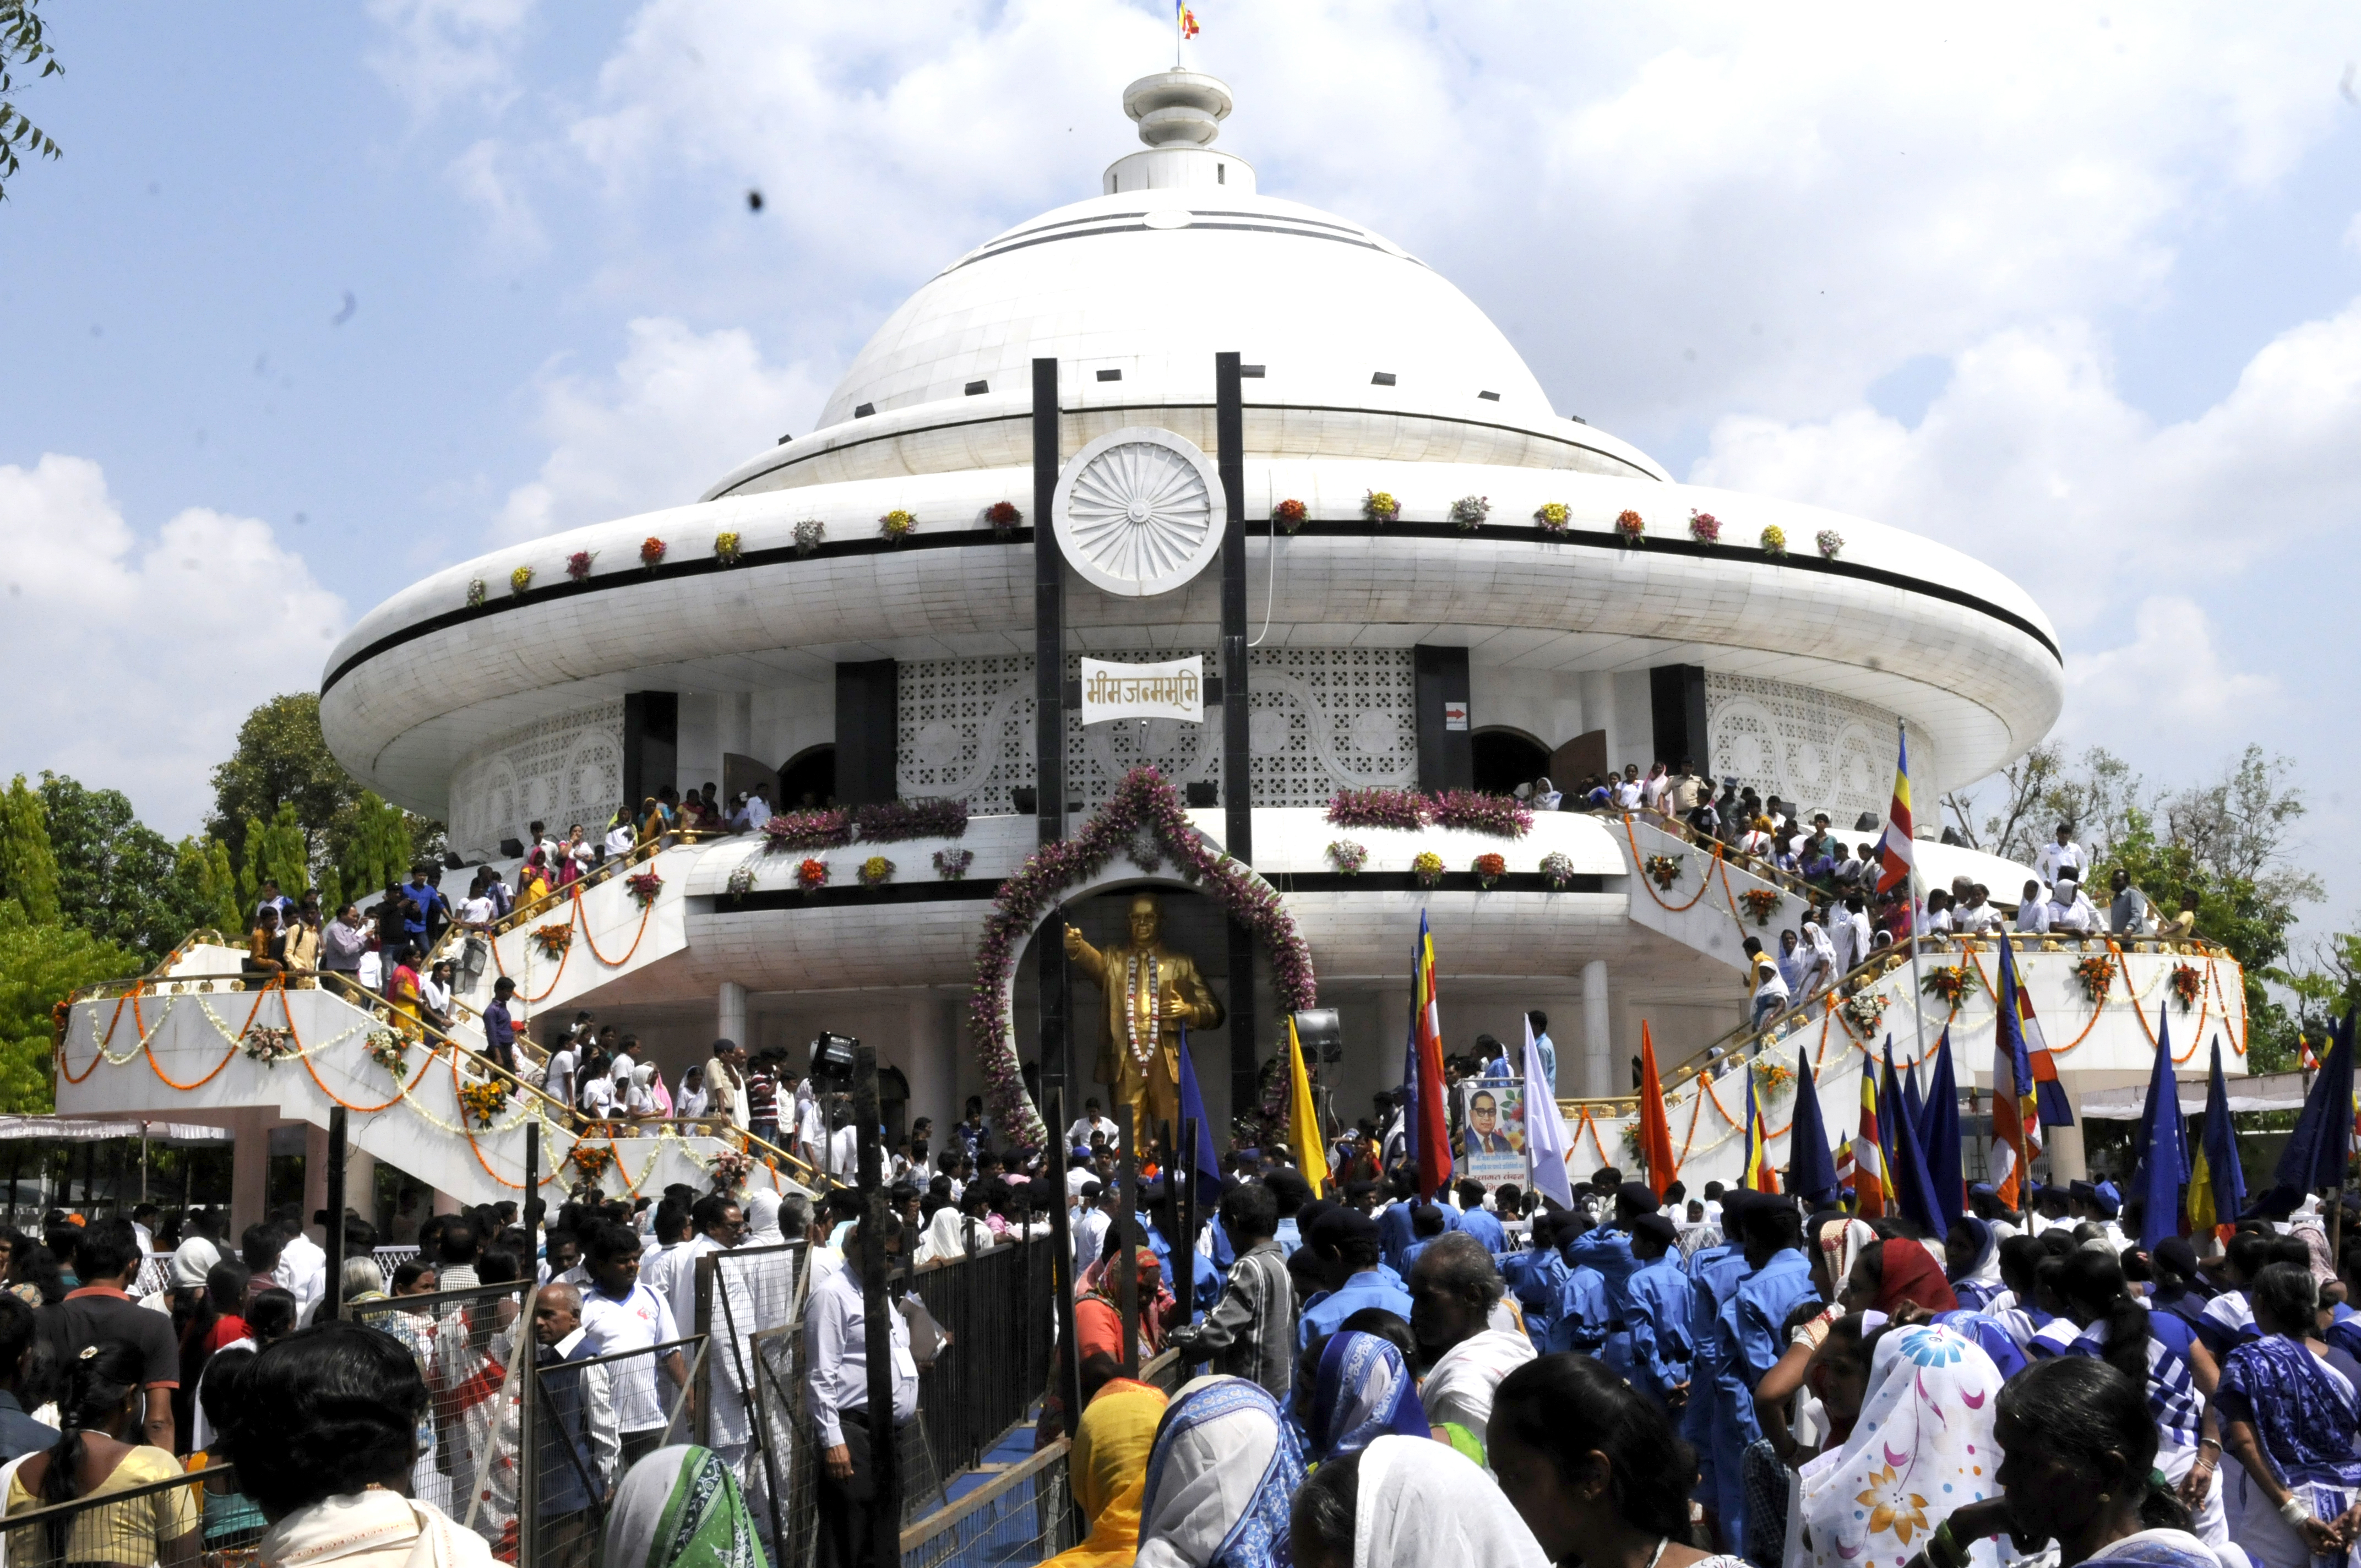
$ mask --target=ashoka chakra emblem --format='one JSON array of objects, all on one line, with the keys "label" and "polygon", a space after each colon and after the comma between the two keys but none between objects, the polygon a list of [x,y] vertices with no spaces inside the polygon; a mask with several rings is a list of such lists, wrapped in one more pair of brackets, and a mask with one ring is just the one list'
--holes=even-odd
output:
[{"label": "ashoka chakra emblem", "polygon": [[1084,578],[1105,592],[1128,597],[1148,597],[1180,587],[1197,575],[1219,552],[1222,535],[1218,474],[1201,448],[1170,432],[1152,427],[1130,427],[1111,433],[1086,444],[1064,467],[1052,504],[1054,526],[1065,557]]}]

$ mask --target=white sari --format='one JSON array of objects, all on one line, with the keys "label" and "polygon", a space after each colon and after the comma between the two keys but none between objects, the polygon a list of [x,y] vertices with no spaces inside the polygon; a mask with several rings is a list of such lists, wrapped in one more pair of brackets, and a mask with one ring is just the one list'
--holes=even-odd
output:
[{"label": "white sari", "polygon": [[1420,1398],[1433,1426],[1459,1425],[1478,1443],[1483,1442],[1498,1385],[1510,1372],[1537,1356],[1529,1335],[1520,1332],[1488,1328],[1451,1347],[1436,1362],[1420,1386]]},{"label": "white sari", "polygon": [[[1807,1464],[1799,1475],[1800,1507],[1791,1508],[1785,1562],[1815,1568],[1850,1568],[1864,1561],[1908,1561],[1954,1508],[1994,1495],[2000,1453],[1994,1438],[1995,1405],[2003,1380],[1982,1348],[1949,1328],[1928,1325],[1892,1331],[1879,1339],[1873,1354],[1869,1389],[1851,1433],[1843,1445]],[[1971,1561],[1981,1568],[1999,1568],[1994,1542],[1984,1539],[1971,1545]]]},{"label": "white sari", "polygon": [[1387,1434],[1370,1442],[1360,1453],[1351,1568],[1425,1568],[1437,1564],[1478,1568],[1549,1568],[1548,1559],[1516,1509],[1478,1466],[1449,1445],[1425,1439]]}]

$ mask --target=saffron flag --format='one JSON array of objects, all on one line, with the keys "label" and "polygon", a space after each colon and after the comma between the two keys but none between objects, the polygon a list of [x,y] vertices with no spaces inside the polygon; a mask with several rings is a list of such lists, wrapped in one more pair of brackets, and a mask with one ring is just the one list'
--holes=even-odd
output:
[{"label": "saffron flag", "polygon": [[1897,772],[1888,818],[1879,848],[1880,866],[1876,885],[1878,893],[1883,894],[1906,883],[1915,866],[1911,790],[1906,749],[1906,734],[1898,739]]},{"label": "saffron flag", "polygon": [[1745,1072],[1747,1082],[1746,1117],[1746,1163],[1741,1186],[1759,1192],[1776,1193],[1780,1191],[1779,1176],[1770,1155],[1768,1135],[1761,1112],[1754,1077],[1750,1067]]},{"label": "saffron flag", "polygon": [[1525,1118],[1531,1190],[1555,1200],[1562,1208],[1572,1209],[1573,1197],[1566,1168],[1565,1128],[1555,1101],[1548,1092],[1549,1079],[1543,1068],[1529,1012],[1525,1021],[1525,1037],[1521,1070],[1526,1084]]},{"label": "saffron flag", "polygon": [[2302,1071],[2316,1072],[2320,1068],[2320,1061],[2306,1037],[2300,1036],[2300,1066]]},{"label": "saffron flag", "polygon": [[1861,1106],[1857,1130],[1847,1153],[1850,1172],[1841,1174],[1855,1192],[1857,1212],[1863,1218],[1883,1216],[1889,1212],[1890,1189],[1883,1150],[1879,1091],[1875,1064],[1864,1059],[1861,1073]]},{"label": "saffron flag", "polygon": [[1417,1080],[1417,1097],[1413,1111],[1417,1123],[1417,1156],[1421,1197],[1429,1200],[1449,1185],[1454,1169],[1434,967],[1434,950],[1426,914],[1422,910],[1413,976]]},{"label": "saffron flag", "polygon": [[2149,1253],[2164,1239],[2180,1234],[2180,1186],[2189,1174],[2176,1079],[2173,1071],[2166,1004],[2160,998],[2157,1047],[2143,1116],[2134,1135],[2135,1162],[2131,1190],[2144,1201],[2139,1246]]},{"label": "saffron flag", "polygon": [[1199,33],[1200,28],[1192,11],[1184,0],[1176,0],[1176,25],[1183,40],[1193,38]]},{"label": "saffron flag", "polygon": [[1675,1179],[1678,1166],[1672,1146],[1660,1078],[1648,1024],[1642,1019],[1642,1075],[1639,1090],[1639,1135],[1641,1157],[1648,1183],[1660,1199]]},{"label": "saffron flag", "polygon": [[1292,1014],[1287,1023],[1290,1060],[1290,1096],[1288,1142],[1300,1173],[1315,1195],[1323,1193],[1329,1174],[1308,1071]]},{"label": "saffron flag", "polygon": [[1836,1164],[1832,1157],[1808,1051],[1799,1049],[1796,1069],[1795,1107],[1791,1123],[1787,1190],[1817,1206],[1832,1198],[1839,1184]]},{"label": "saffron flag", "polygon": [[2236,1151],[2236,1135],[2227,1102],[2226,1080],[2222,1062],[2222,1044],[2218,1035],[2213,1045],[2206,1106],[2198,1142],[2191,1150],[2188,1206],[2193,1234],[2201,1235],[2221,1225],[2234,1223],[2244,1205],[2245,1191],[2242,1170]]}]

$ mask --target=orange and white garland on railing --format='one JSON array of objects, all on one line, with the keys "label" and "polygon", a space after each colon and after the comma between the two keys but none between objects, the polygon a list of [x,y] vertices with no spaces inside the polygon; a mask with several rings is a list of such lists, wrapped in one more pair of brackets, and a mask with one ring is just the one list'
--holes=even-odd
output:
[{"label": "orange and white garland on railing", "polygon": [[[609,958],[598,949],[583,910],[584,886],[577,883],[569,887],[567,927],[581,938],[581,945],[588,948],[595,960],[611,970],[630,962],[643,939],[656,902],[652,899],[641,904],[638,926],[629,948],[620,958]],[[549,981],[539,995],[522,995],[528,1007],[537,1004],[554,994],[576,946],[569,938]],[[508,975],[498,938],[488,942],[498,975]],[[511,931],[526,931],[526,976],[530,976],[533,932],[521,924]],[[525,981],[520,981],[519,991],[522,993]]]}]

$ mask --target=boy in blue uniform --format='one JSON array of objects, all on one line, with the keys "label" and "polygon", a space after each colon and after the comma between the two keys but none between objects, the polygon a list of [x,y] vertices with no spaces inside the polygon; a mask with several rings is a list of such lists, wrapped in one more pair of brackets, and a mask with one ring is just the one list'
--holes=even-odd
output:
[{"label": "boy in blue uniform", "polygon": [[1803,1300],[1817,1298],[1802,1247],[1801,1222],[1791,1199],[1761,1193],[1745,1206],[1741,1232],[1747,1273],[1723,1305],[1716,1321],[1712,1439],[1721,1538],[1730,1551],[1742,1551],[1746,1538],[1741,1458],[1746,1447],[1762,1436],[1753,1401],[1753,1388],[1784,1352],[1781,1330],[1790,1311]]},{"label": "boy in blue uniform", "polygon": [[[1697,1454],[1701,1476],[1694,1497],[1709,1510],[1718,1509],[1722,1478],[1714,1435],[1717,1399],[1713,1397],[1726,1352],[1715,1331],[1723,1306],[1732,1299],[1739,1284],[1751,1271],[1741,1245],[1730,1240],[1700,1248],[1691,1255],[1685,1271],[1690,1278],[1689,1335],[1692,1347],[1691,1392],[1682,1414],[1682,1431]],[[1736,1234],[1753,1194],[1739,1189],[1723,1196],[1721,1223],[1725,1235]],[[1733,1487],[1739,1483],[1733,1455],[1730,1483]]]},{"label": "boy in blue uniform", "polygon": [[1687,1398],[1693,1354],[1690,1328],[1691,1283],[1680,1266],[1675,1226],[1663,1214],[1647,1214],[1633,1221],[1631,1246],[1638,1265],[1628,1282],[1624,1314],[1631,1368],[1627,1380],[1668,1413],[1676,1413]]},{"label": "boy in blue uniform", "polygon": [[1389,1284],[1379,1270],[1380,1247],[1376,1223],[1351,1208],[1332,1208],[1319,1217],[1307,1234],[1305,1245],[1329,1282],[1328,1288],[1303,1302],[1298,1326],[1299,1351],[1338,1331],[1346,1318],[1366,1308],[1378,1307],[1409,1321],[1411,1299],[1398,1284]]}]

